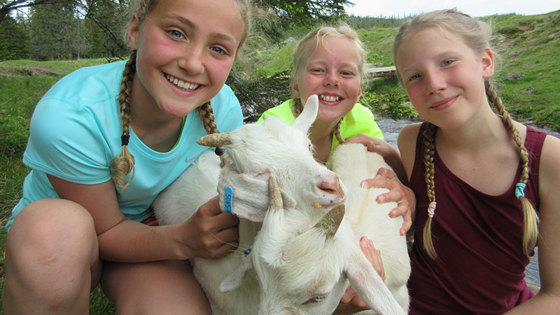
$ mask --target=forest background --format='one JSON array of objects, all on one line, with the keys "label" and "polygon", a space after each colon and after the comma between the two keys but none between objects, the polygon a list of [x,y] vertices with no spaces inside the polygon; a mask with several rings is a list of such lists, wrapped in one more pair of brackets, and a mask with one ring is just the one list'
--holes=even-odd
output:
[{"label": "forest background", "polygon": [[[130,0],[0,0],[0,225],[4,226],[10,215],[12,208],[21,196],[22,182],[28,170],[21,161],[28,135],[29,120],[36,104],[45,92],[61,77],[79,68],[128,58],[129,52],[123,34],[129,11]],[[291,97],[289,81],[291,54],[297,40],[318,24],[333,24],[344,22],[356,29],[369,52],[368,61],[370,67],[392,67],[392,42],[399,26],[409,17],[366,17],[348,16],[344,10],[349,0],[255,0],[255,4],[259,10],[254,22],[253,30],[227,82],[235,91],[242,105],[246,122],[253,121],[265,110]],[[516,120],[560,132],[560,10],[545,14],[528,16],[512,14],[479,17],[492,24],[495,35],[492,44],[501,57],[500,66],[494,80],[508,110]],[[396,77],[370,79],[360,101],[367,106],[379,117],[418,119]],[[98,288],[92,298],[91,314],[106,314],[114,312],[112,305]],[[0,295],[4,276],[4,261],[0,257]],[[3,251],[6,232],[0,227],[0,251]]]}]

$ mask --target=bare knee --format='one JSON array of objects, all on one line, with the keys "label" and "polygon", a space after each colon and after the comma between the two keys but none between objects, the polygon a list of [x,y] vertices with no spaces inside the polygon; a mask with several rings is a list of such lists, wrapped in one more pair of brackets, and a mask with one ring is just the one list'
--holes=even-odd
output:
[{"label": "bare knee", "polygon": [[66,304],[73,300],[72,304],[88,298],[91,285],[91,268],[98,260],[98,245],[93,220],[86,209],[73,202],[60,199],[45,199],[33,203],[24,208],[14,221],[6,239],[6,274],[4,290],[5,295],[9,295],[12,302],[3,299],[9,304],[4,306],[10,308],[28,302],[39,307],[34,311],[56,308],[64,309]]},{"label": "bare knee", "polygon": [[115,303],[118,314],[150,314],[154,313],[173,314],[211,314],[209,303],[202,289],[194,277],[190,264],[185,261],[162,261],[150,263],[132,264],[110,263],[104,265],[102,284],[104,291]]},{"label": "bare knee", "polygon": [[7,236],[7,249],[9,254],[13,254],[14,259],[18,258],[20,253],[34,255],[40,264],[47,264],[61,255],[68,254],[70,259],[76,259],[80,256],[90,256],[97,245],[97,238],[92,218],[85,208],[76,203],[61,199],[45,199],[29,204],[16,218]]}]

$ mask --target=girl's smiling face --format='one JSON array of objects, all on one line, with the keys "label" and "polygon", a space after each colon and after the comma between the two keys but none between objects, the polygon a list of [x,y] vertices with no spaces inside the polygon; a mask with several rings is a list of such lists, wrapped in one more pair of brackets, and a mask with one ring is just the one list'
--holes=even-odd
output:
[{"label": "girl's smiling face", "polygon": [[133,17],[129,31],[131,48],[137,50],[136,75],[133,85],[132,104],[153,115],[181,117],[187,115],[194,109],[207,102],[217,94],[224,84],[230,71],[243,35],[244,25],[240,12],[232,1],[216,0],[161,0],[140,25],[137,16]]},{"label": "girl's smiling face", "polygon": [[336,122],[349,112],[358,101],[362,91],[363,86],[361,78],[360,55],[352,41],[343,37],[327,37],[317,46],[315,51],[308,60],[307,64],[303,70],[297,76],[297,81],[293,87],[304,105],[308,97],[314,94],[318,94],[320,106],[317,119],[328,123]]},{"label": "girl's smiling face", "polygon": [[441,127],[454,127],[459,126],[474,116],[483,105],[488,106],[484,84],[484,79],[490,78],[494,71],[494,65],[493,54],[489,48],[480,53],[476,52],[467,45],[462,38],[450,31],[435,27],[428,27],[409,34],[399,47],[395,57],[398,70],[413,106],[423,118]]}]

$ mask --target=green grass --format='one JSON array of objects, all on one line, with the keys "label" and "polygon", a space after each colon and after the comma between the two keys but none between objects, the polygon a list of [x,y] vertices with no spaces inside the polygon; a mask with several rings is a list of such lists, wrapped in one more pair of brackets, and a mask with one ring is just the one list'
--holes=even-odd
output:
[{"label": "green grass", "polygon": [[39,67],[52,70],[59,71],[62,73],[68,73],[82,67],[92,66],[97,64],[106,63],[109,59],[101,58],[96,59],[88,59],[66,60],[45,61],[25,60],[16,60],[0,61],[0,69],[2,66],[23,67]]},{"label": "green grass", "polygon": [[[105,59],[82,59],[70,61],[48,61],[42,62],[27,60],[17,60],[0,62],[0,193],[0,223],[2,228],[9,219],[13,206],[17,203],[21,196],[23,181],[29,170],[21,161],[27,138],[29,122],[35,105],[46,91],[63,75],[81,67],[105,63]],[[110,314],[115,312],[113,306],[98,287],[94,292],[91,299],[91,314]],[[0,256],[0,297],[4,281],[4,260]],[[7,234],[5,229],[0,228],[0,251],[4,252],[4,244]],[[13,67],[18,68],[34,69],[33,72],[41,75],[22,75],[22,71],[14,71]],[[0,314],[3,309],[1,297],[0,299]]]}]

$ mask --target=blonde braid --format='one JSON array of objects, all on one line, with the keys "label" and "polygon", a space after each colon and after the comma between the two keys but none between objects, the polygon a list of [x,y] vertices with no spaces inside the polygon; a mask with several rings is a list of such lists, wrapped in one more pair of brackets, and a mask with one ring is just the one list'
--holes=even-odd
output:
[{"label": "blonde braid", "polygon": [[[198,110],[199,110],[199,114],[200,118],[203,123],[204,127],[208,134],[219,133],[219,131],[215,122],[215,118],[212,107],[210,101],[200,106]],[[226,164],[225,158],[223,155],[224,149],[220,147],[215,147],[215,153],[220,156],[221,164],[221,168]]]},{"label": "blonde braid", "polygon": [[424,154],[425,176],[426,188],[429,201],[428,212],[428,218],[423,230],[423,236],[424,248],[430,257],[433,259],[437,259],[437,254],[434,247],[431,232],[431,226],[436,206],[435,185],[435,181],[434,177],[435,171],[434,159],[435,153],[435,135],[438,127],[428,122],[423,133]]},{"label": "blonde braid", "polygon": [[[127,148],[130,136],[130,124],[131,102],[132,85],[136,69],[136,51],[133,51],[125,66],[121,83],[119,101],[121,109],[122,131],[121,141],[122,145],[122,152],[112,160],[112,170],[113,180],[119,188],[124,189],[127,187],[134,176],[134,158]],[[128,181],[124,178],[132,171],[133,173],[131,177]]]},{"label": "blonde braid", "polygon": [[292,113],[296,119],[299,115],[300,115],[303,110],[303,106],[300,99],[296,97],[296,98],[293,99],[292,105],[291,107]]},{"label": "blonde braid", "polygon": [[335,127],[333,132],[336,137],[336,138],[339,142],[341,144],[345,141],[342,137],[340,133],[340,128],[343,118],[339,120]]},{"label": "blonde braid", "polygon": [[519,148],[521,162],[522,164],[522,168],[520,180],[516,187],[516,197],[521,201],[524,217],[523,245],[525,255],[529,257],[531,253],[536,245],[538,237],[538,224],[539,220],[538,215],[529,200],[524,195],[524,189],[528,181],[529,171],[529,154],[521,139],[517,130],[514,125],[513,121],[503,105],[501,98],[498,97],[496,91],[487,79],[485,82],[486,93],[489,100],[494,106],[498,112],[506,128]]},{"label": "blonde braid", "polygon": [[203,123],[204,127],[208,134],[216,133],[220,133],[219,132],[216,125],[212,107],[210,102],[208,102],[199,107],[199,114],[200,118]]}]

